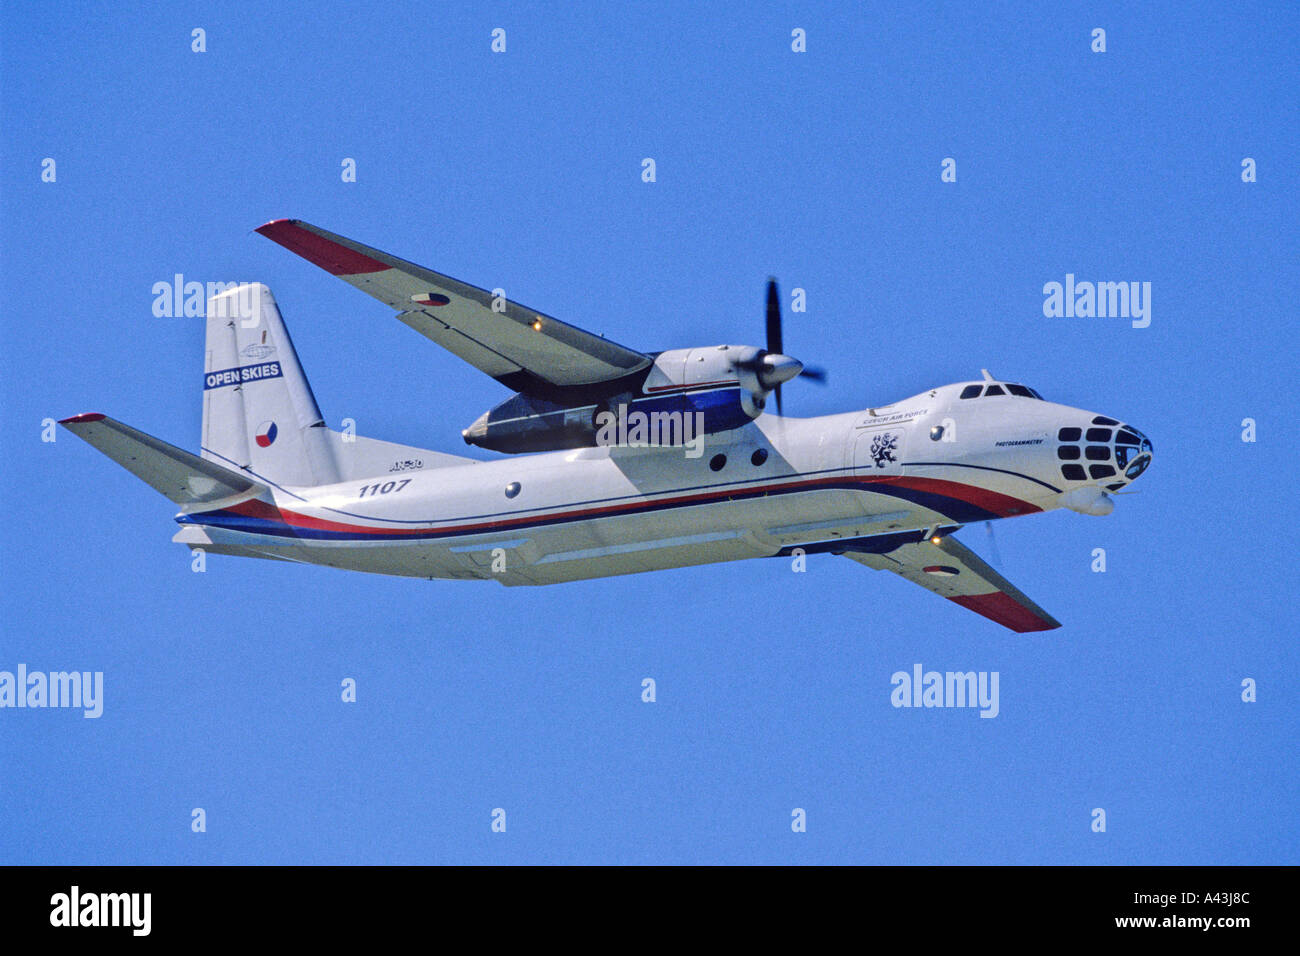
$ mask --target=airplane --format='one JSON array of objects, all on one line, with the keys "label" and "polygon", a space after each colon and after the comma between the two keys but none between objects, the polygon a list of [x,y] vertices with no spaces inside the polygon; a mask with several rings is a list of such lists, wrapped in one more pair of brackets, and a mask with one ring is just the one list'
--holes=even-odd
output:
[{"label": "airplane", "polygon": [[1065,508],[1091,516],[1111,513],[1113,498],[1150,467],[1153,444],[1142,432],[1118,419],[1044,400],[1036,390],[983,373],[982,379],[944,385],[892,404],[808,419],[781,415],[781,386],[800,376],[823,381],[825,376],[784,353],[778,286],[768,280],[766,347],[723,345],[642,353],[504,298],[296,219],[267,222],[257,232],[396,310],[398,319],[515,392],[462,431],[465,443],[507,456],[484,461],[328,429],[269,288],[259,283],[235,284],[211,294],[207,304],[201,451],[193,454],[100,413],[76,415],[59,423],[178,504],[176,543],[204,551],[431,579],[489,579],[508,585],[541,585],[749,558],[835,554],[906,579],[1004,627],[1020,633],[1052,630],[1061,624],[952,535],[965,525]]}]

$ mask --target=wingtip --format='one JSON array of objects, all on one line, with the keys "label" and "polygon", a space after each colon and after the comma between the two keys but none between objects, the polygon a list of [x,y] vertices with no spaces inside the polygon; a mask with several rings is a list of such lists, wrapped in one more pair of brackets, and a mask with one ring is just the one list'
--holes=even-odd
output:
[{"label": "wingtip", "polygon": [[344,277],[367,274],[389,270],[392,266],[376,259],[361,250],[383,254],[348,240],[336,241],[341,238],[296,219],[277,219],[264,224],[254,231],[276,242],[290,251],[334,275]]},{"label": "wingtip", "polygon": [[103,421],[107,416],[101,413],[84,413],[60,420],[58,424],[66,426],[72,424],[79,424]]},{"label": "wingtip", "polygon": [[282,218],[269,221],[258,227],[254,230],[260,234],[267,235],[281,231],[285,228],[297,225],[298,221],[287,218]]}]

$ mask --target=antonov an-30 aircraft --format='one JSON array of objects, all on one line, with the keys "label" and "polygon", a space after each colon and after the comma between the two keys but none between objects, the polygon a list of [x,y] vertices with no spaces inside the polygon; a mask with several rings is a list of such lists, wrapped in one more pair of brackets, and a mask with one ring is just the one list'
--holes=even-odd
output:
[{"label": "antonov an-30 aircraft", "polygon": [[60,423],[179,505],[177,542],[206,551],[421,578],[494,579],[508,585],[537,585],[748,558],[826,552],[889,571],[1017,632],[1052,630],[1058,622],[951,535],[965,524],[1065,508],[1096,516],[1112,511],[1111,497],[1150,466],[1153,446],[1140,431],[1113,418],[1044,401],[1032,388],[991,378],[941,386],[894,404],[823,417],[796,419],[780,415],[780,386],[798,375],[821,375],[783,353],[778,291],[768,282],[767,348],[727,345],[648,352],[627,348],[506,299],[300,221],[277,219],[256,231],[395,309],[400,320],[516,392],[463,431],[466,443],[518,456],[483,461],[332,431],[323,419],[271,292],[261,284],[238,285],[211,295],[207,308],[201,454],[196,456],[101,414],[82,414]]}]

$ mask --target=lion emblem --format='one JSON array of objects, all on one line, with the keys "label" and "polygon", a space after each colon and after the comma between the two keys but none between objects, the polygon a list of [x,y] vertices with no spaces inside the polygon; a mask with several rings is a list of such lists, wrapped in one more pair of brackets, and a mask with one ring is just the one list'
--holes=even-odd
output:
[{"label": "lion emblem", "polygon": [[886,432],[875,435],[870,446],[870,454],[878,468],[885,468],[887,463],[897,462],[897,457],[893,454],[898,448],[898,437],[894,433]]}]

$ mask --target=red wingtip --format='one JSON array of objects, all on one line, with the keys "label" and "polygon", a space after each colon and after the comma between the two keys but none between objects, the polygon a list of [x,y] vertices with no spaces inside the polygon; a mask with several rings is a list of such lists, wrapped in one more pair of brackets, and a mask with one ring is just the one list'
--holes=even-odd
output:
[{"label": "red wingtip", "polygon": [[336,276],[347,276],[387,271],[390,266],[318,234],[304,227],[298,220],[282,219],[269,222],[254,230]]},{"label": "red wingtip", "polygon": [[76,423],[80,423],[97,422],[103,420],[106,416],[101,413],[83,413],[85,414],[76,415],[59,421],[58,424],[65,425]]},{"label": "red wingtip", "polygon": [[283,218],[269,221],[253,230],[264,235],[269,235],[274,232],[278,231],[286,225],[292,226],[295,221],[287,218]]},{"label": "red wingtip", "polygon": [[950,596],[948,599],[1011,630],[1022,633],[1052,630],[1060,627],[1060,623],[1046,620],[1004,592],[995,591],[987,594],[967,596]]}]

